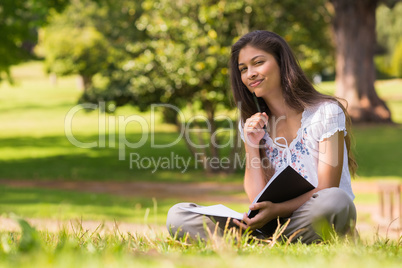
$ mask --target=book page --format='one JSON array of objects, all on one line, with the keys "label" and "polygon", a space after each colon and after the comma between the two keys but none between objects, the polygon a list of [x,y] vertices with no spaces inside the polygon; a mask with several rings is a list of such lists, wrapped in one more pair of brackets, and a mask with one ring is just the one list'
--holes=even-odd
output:
[{"label": "book page", "polygon": [[243,219],[243,214],[235,211],[221,204],[217,204],[219,205],[206,206],[202,207],[193,207],[189,208],[185,207],[179,207],[182,209],[196,213],[212,216],[225,217],[241,220]]}]

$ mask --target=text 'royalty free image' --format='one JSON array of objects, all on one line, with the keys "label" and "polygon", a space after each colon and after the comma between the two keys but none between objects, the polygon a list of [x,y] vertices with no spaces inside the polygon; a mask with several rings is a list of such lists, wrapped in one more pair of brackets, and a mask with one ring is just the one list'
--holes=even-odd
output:
[{"label": "text 'royalty free image'", "polygon": [[[142,156],[138,153],[130,153],[130,169],[141,170],[151,170],[152,174],[160,170],[178,170],[182,173],[186,172],[190,167],[194,167],[194,169],[202,168],[206,169],[208,164],[212,169],[227,169],[231,167],[243,169],[246,164],[246,157],[239,154],[236,154],[233,160],[228,157],[206,157],[204,154],[200,153],[195,154],[194,158],[192,157],[184,157],[174,153],[175,152],[171,152],[169,156],[150,157],[146,156]],[[251,161],[251,165],[258,164]],[[256,161],[260,161],[257,158]]]}]

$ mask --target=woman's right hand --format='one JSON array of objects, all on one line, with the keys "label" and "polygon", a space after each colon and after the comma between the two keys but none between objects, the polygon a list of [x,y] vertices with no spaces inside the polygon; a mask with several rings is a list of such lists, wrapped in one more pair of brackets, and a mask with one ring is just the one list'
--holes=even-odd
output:
[{"label": "woman's right hand", "polygon": [[264,112],[262,113],[256,113],[246,120],[243,131],[245,139],[246,144],[255,148],[259,147],[260,140],[264,137],[266,131],[262,128],[268,123],[268,115]]}]

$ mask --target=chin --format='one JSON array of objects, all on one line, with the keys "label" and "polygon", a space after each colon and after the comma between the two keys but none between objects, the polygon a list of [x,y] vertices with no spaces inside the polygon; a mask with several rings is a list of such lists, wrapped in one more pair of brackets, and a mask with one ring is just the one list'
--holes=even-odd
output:
[{"label": "chin", "polygon": [[255,89],[250,92],[252,93],[256,93],[254,94],[258,97],[260,97],[264,94],[260,94],[263,93],[257,88],[255,88]]}]

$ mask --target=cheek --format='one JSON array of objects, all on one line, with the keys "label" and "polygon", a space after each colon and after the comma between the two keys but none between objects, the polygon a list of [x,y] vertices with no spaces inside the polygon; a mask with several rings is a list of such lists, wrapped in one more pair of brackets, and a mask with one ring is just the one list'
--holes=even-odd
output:
[{"label": "cheek", "polygon": [[267,69],[267,74],[272,78],[270,79],[277,81],[275,82],[280,81],[280,72],[279,68],[269,68],[271,69]]},{"label": "cheek", "polygon": [[279,84],[281,80],[281,77],[279,69],[278,70],[276,74],[276,77]]},{"label": "cheek", "polygon": [[246,76],[247,75],[241,74],[241,80],[244,85],[247,86],[247,80]]}]

